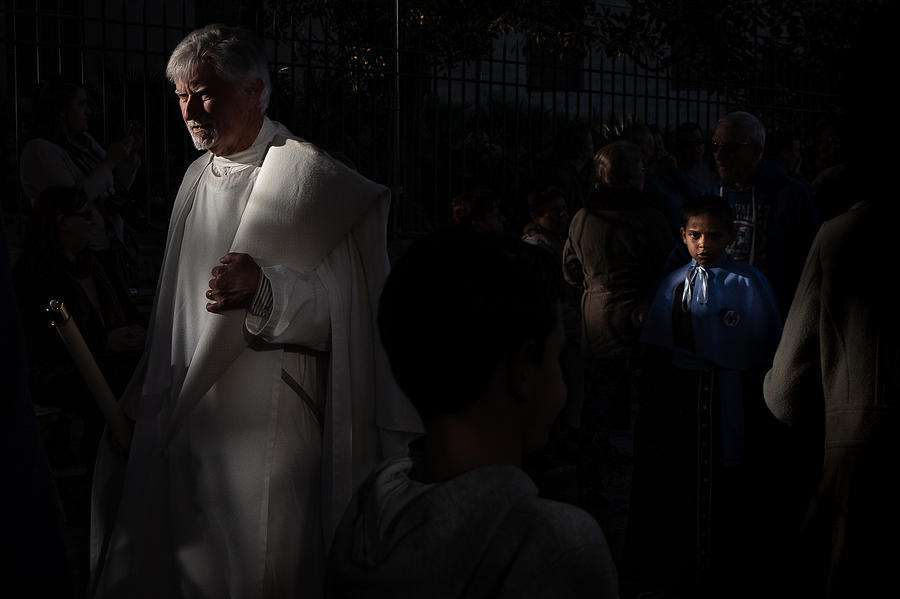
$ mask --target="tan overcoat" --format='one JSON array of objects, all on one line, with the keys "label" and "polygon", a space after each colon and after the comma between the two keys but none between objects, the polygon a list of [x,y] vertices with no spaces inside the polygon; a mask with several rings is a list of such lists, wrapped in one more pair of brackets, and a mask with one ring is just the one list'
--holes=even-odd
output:
[{"label": "tan overcoat", "polygon": [[890,578],[895,579],[892,569],[900,562],[897,546],[899,497],[896,455],[900,442],[898,415],[900,372],[896,294],[889,288],[896,271],[889,245],[896,234],[897,209],[861,203],[848,212],[824,224],[815,239],[789,313],[772,368],[765,380],[765,398],[770,409],[779,419],[802,430],[822,427],[824,417],[824,457],[820,479],[807,511],[804,534],[811,547],[807,554],[819,554],[812,584],[827,596],[874,596]]}]

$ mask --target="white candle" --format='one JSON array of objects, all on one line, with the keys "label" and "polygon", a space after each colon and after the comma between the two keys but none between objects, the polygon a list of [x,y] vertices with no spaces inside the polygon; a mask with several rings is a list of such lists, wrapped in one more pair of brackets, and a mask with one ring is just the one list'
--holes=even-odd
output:
[{"label": "white candle", "polygon": [[63,302],[56,300],[51,300],[47,309],[52,318],[51,323],[59,333],[73,360],[104,416],[113,435],[120,445],[126,450],[130,447],[131,431],[123,412],[113,395],[103,375],[99,369],[76,324],[72,319]]}]

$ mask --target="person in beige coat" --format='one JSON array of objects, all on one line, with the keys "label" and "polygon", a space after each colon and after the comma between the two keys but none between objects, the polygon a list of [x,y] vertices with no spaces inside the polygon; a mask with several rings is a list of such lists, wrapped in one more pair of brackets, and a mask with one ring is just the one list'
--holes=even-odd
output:
[{"label": "person in beige coat", "polygon": [[640,367],[639,341],[641,326],[668,253],[673,245],[664,216],[649,205],[643,193],[643,165],[640,148],[630,142],[621,141],[608,144],[598,151],[594,159],[598,182],[583,208],[577,212],[570,226],[563,257],[565,278],[569,284],[583,290],[581,302],[582,320],[582,352],[585,358],[585,399],[581,414],[582,454],[579,466],[579,484],[583,503],[599,502],[598,494],[601,487],[599,469],[606,458],[629,454],[628,433],[631,427],[631,407]]},{"label": "person in beige coat", "polygon": [[639,148],[630,142],[619,141],[604,146],[594,158],[599,183],[583,208],[577,212],[569,228],[569,234],[564,250],[565,277],[570,284],[584,290],[582,306],[584,324],[582,346],[586,358],[598,360],[623,359],[634,355],[640,334],[640,326],[668,254],[674,245],[662,215],[651,207],[642,193],[644,180],[642,159]]},{"label": "person in beige coat", "polygon": [[900,561],[898,549],[898,519],[897,450],[900,443],[898,332],[895,294],[887,291],[889,272],[883,266],[893,260],[888,247],[896,233],[897,208],[863,201],[845,214],[825,223],[816,237],[805,266],[772,367],[765,380],[765,399],[772,413],[810,439],[820,439],[824,429],[824,453],[818,482],[802,521],[801,546],[795,555],[808,557],[808,563],[797,563],[798,583],[806,596],[847,597],[877,596],[897,579],[893,570]]}]

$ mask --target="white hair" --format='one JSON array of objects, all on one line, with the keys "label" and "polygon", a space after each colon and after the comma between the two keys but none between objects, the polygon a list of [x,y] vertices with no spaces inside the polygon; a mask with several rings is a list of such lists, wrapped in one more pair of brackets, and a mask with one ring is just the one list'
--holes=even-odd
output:
[{"label": "white hair", "polygon": [[743,130],[749,141],[758,144],[761,148],[765,147],[766,132],[763,123],[754,115],[748,112],[742,111],[736,111],[727,114],[718,120],[717,125],[721,123],[726,122],[739,126]]},{"label": "white hair", "polygon": [[197,74],[202,66],[209,66],[213,68],[217,76],[224,80],[239,83],[247,83],[261,78],[263,86],[259,102],[260,111],[264,113],[267,108],[271,92],[271,85],[267,60],[262,47],[253,34],[245,29],[218,24],[212,24],[190,32],[174,49],[166,67],[166,74],[169,80],[175,83],[189,79]]}]

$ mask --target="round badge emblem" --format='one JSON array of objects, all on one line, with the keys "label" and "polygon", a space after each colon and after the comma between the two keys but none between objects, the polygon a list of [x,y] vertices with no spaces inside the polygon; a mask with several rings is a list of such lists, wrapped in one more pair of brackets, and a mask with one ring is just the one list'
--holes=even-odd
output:
[{"label": "round badge emblem", "polygon": [[741,320],[741,313],[736,310],[722,310],[720,313],[720,318],[724,326],[731,328],[737,327]]}]

